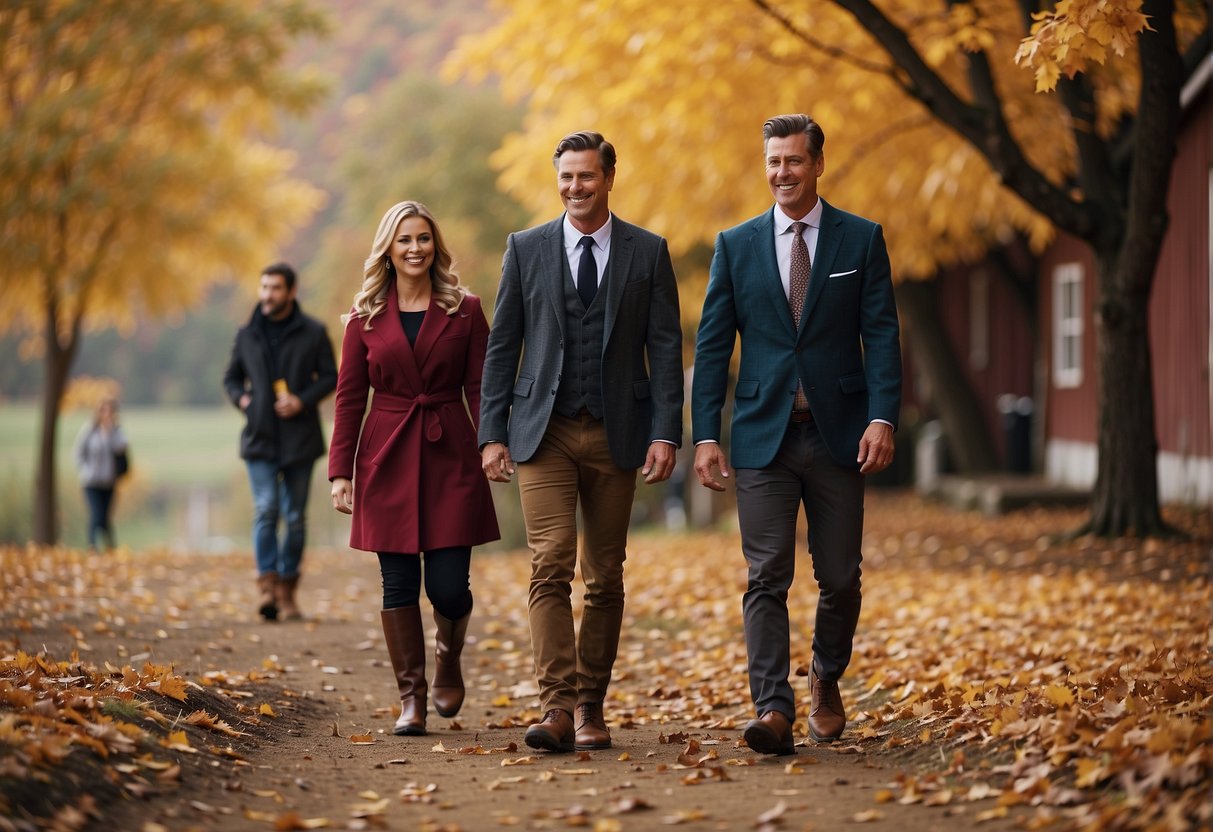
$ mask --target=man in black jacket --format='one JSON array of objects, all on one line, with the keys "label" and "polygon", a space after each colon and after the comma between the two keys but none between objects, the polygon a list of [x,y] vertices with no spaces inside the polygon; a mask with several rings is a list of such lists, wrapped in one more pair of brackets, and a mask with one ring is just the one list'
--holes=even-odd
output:
[{"label": "man in black jacket", "polygon": [[[287,263],[276,263],[265,268],[260,277],[259,302],[247,324],[238,330],[223,382],[227,397],[247,416],[239,453],[246,462],[255,506],[253,537],[260,595],[259,612],[266,620],[302,618],[294,598],[305,541],[308,493],[314,461],[326,452],[318,410],[319,403],[336,388],[337,374],[331,343],[323,324],[302,313],[296,300],[296,274]],[[277,532],[280,516],[285,520],[286,537],[280,544]]]}]

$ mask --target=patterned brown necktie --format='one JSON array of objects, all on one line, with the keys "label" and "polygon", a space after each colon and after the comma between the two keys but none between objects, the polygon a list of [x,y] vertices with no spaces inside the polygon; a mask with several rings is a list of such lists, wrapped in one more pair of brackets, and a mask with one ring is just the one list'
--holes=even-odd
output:
[{"label": "patterned brown necktie", "polygon": [[[789,303],[794,323],[799,331],[811,270],[811,263],[806,243],[802,235],[807,224],[801,222],[793,222],[791,228],[793,233],[789,273],[790,282],[789,295]],[[798,381],[793,407],[794,411],[809,411],[809,405],[800,382]]]}]

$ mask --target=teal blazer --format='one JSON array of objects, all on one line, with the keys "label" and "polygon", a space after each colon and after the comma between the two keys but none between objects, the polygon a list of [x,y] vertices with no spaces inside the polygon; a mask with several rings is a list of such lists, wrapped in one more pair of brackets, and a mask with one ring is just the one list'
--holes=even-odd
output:
[{"label": "teal blazer", "polygon": [[855,470],[860,438],[870,422],[878,418],[897,426],[901,394],[901,362],[899,330],[888,255],[881,226],[833,207],[823,201],[821,224],[800,331],[795,327],[779,275],[773,236],[773,210],[718,234],[697,338],[692,389],[692,440],[720,440],[730,364],[738,333],[741,349],[730,436],[730,460],[735,468],[763,468],[773,461],[787,428],[799,377],[827,450],[838,465]]}]

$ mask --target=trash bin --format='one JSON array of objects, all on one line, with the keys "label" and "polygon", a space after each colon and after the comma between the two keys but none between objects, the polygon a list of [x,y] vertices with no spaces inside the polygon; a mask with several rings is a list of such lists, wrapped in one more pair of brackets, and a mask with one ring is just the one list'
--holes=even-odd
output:
[{"label": "trash bin", "polygon": [[915,464],[914,469],[916,490],[920,494],[927,496],[934,496],[939,486],[940,478],[946,467],[946,451],[944,435],[941,422],[933,420],[925,423],[919,431],[915,447]]},{"label": "trash bin", "polygon": [[1034,406],[1031,397],[1001,394],[997,401],[1005,442],[1005,470],[1020,473],[1030,473],[1032,469],[1031,436],[1031,423]]}]

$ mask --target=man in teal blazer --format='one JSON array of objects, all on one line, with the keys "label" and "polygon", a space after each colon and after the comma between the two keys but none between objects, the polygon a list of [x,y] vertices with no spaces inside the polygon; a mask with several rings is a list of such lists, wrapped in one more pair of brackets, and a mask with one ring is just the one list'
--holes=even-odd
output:
[{"label": "man in teal blazer", "polygon": [[775,202],[772,209],[718,235],[697,340],[692,391],[692,415],[696,473],[705,488],[724,490],[713,469],[726,479],[732,473],[720,445],[730,361],[738,333],[742,343],[730,438],[743,551],[748,565],[748,587],[743,600],[751,692],[758,716],[743,732],[749,748],[765,754],[793,754],[794,695],[788,680],[790,669],[788,594],[794,576],[796,526],[801,503],[808,519],[808,543],[820,592],[811,650],[809,736],[828,743],[841,735],[847,721],[837,684],[849,662],[861,603],[860,570],[865,475],[885,469],[892,462],[901,388],[899,329],[886,246],[880,225],[837,209],[817,197],[817,181],[824,171],[824,133],[812,118],[801,114],[772,117],[763,127],[766,174]]}]

